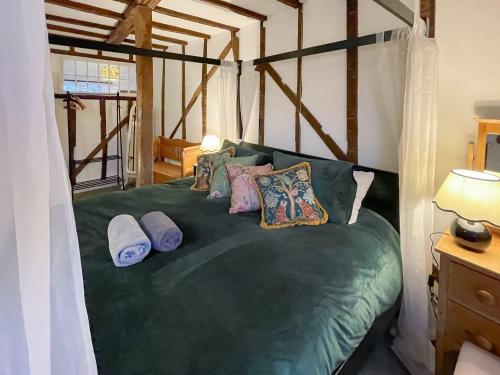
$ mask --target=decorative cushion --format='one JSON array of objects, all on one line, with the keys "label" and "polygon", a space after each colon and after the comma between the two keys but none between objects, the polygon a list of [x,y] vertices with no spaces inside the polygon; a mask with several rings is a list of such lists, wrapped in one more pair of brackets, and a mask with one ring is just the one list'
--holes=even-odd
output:
[{"label": "decorative cushion", "polygon": [[234,147],[229,147],[218,152],[199,155],[197,158],[197,172],[195,178],[195,182],[190,189],[200,191],[205,191],[209,189],[212,176],[213,173],[211,161],[213,157],[226,154],[225,157],[228,158],[235,155],[235,151]]},{"label": "decorative cushion", "polygon": [[252,166],[230,165],[226,165],[227,170],[231,186],[231,206],[228,213],[236,213],[256,211],[261,208],[259,196],[254,176],[270,174],[273,170],[272,164],[269,163],[263,166]]},{"label": "decorative cushion", "polygon": [[263,152],[256,151],[252,149],[242,146],[236,143],[230,141],[226,139],[224,140],[222,148],[235,147],[235,156],[238,157],[254,155],[258,156],[256,163],[259,166],[267,164],[272,162],[271,156]]},{"label": "decorative cushion", "polygon": [[255,166],[257,155],[250,156],[240,157],[223,158],[219,156],[211,158],[213,175],[210,185],[210,193],[208,197],[210,199],[227,197],[231,196],[231,188],[228,173],[225,165],[232,165],[237,164],[245,166]]},{"label": "decorative cushion", "polygon": [[273,172],[267,175],[254,177],[257,184],[262,208],[261,213],[261,227],[266,229],[287,227],[298,225],[319,225],[327,222],[328,218],[328,214],[323,208],[315,196],[311,182],[311,168],[309,163],[305,162],[283,170]]},{"label": "decorative cushion", "polygon": [[275,170],[284,169],[302,162],[307,162],[310,164],[312,173],[312,186],[318,199],[328,213],[329,222],[346,225],[351,215],[353,204],[355,198],[357,185],[353,177],[353,164],[349,162],[334,160],[320,160],[289,155],[281,152],[276,151],[272,154],[274,159],[273,164]]},{"label": "decorative cushion", "polygon": [[359,211],[361,207],[362,202],[368,191],[373,181],[374,177],[374,173],[372,172],[357,171],[353,171],[353,176],[357,184],[356,196],[353,204],[351,216],[348,224],[352,224],[356,223]]}]

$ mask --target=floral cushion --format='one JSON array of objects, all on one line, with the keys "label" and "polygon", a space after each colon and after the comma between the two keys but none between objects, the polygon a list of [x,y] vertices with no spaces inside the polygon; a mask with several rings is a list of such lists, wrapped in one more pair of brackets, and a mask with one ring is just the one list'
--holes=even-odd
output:
[{"label": "floral cushion", "polygon": [[227,170],[231,186],[231,205],[229,213],[236,213],[256,211],[261,208],[258,191],[254,176],[261,175],[265,175],[271,173],[273,169],[272,164],[267,164],[263,166],[252,166],[230,165],[226,165]]},{"label": "floral cushion", "polygon": [[210,185],[210,193],[207,198],[211,199],[228,197],[231,196],[231,188],[228,173],[226,167],[228,165],[232,165],[237,164],[245,166],[255,166],[258,156],[256,155],[251,155],[251,156],[223,158],[221,156],[212,158],[212,169],[213,173]]},{"label": "floral cushion", "polygon": [[197,171],[195,178],[195,182],[190,189],[200,191],[205,191],[209,189],[213,173],[213,166],[212,159],[223,154],[225,159],[235,155],[235,150],[233,146],[229,148],[225,149],[218,152],[199,155],[197,158]]},{"label": "floral cushion", "polygon": [[309,163],[304,162],[283,170],[276,171],[264,176],[255,176],[262,208],[261,213],[261,227],[266,229],[287,227],[298,225],[317,225],[326,223],[328,219],[328,215],[315,197],[311,183],[311,168]]}]

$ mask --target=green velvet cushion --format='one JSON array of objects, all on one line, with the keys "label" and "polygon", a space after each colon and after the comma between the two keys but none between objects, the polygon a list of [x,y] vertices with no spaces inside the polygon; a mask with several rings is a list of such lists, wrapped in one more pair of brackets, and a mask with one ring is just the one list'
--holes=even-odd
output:
[{"label": "green velvet cushion", "polygon": [[213,174],[210,186],[210,193],[208,198],[216,198],[231,197],[231,189],[229,177],[226,167],[229,163],[231,165],[238,164],[244,166],[255,166],[258,155],[252,155],[250,156],[228,158],[217,156],[212,158],[212,166]]},{"label": "green velvet cushion", "polygon": [[226,139],[223,143],[222,149],[228,148],[233,146],[235,150],[235,154],[234,156],[238,157],[254,155],[258,156],[256,163],[258,166],[273,162],[271,156],[265,153],[253,150],[242,146],[230,141]]},{"label": "green velvet cushion", "polygon": [[287,168],[302,162],[307,162],[311,165],[312,181],[312,186],[316,196],[321,204],[328,213],[329,222],[346,225],[351,215],[352,208],[356,193],[357,186],[352,174],[353,163],[335,160],[318,160],[290,155],[275,151],[273,154],[273,165],[275,171]]}]

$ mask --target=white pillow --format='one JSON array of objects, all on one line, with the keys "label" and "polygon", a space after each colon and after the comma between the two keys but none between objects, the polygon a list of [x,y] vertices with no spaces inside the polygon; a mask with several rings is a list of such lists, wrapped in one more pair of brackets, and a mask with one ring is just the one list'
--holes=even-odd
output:
[{"label": "white pillow", "polygon": [[351,216],[348,224],[352,224],[356,223],[359,211],[361,207],[362,202],[368,191],[373,181],[374,177],[374,173],[372,172],[357,171],[353,171],[353,176],[357,184],[356,195],[353,204]]}]

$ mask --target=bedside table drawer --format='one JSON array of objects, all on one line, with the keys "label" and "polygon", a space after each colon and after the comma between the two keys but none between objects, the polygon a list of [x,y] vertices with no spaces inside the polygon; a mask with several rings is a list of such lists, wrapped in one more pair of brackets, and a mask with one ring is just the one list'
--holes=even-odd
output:
[{"label": "bedside table drawer", "polygon": [[448,318],[446,323],[445,334],[446,338],[460,345],[465,341],[469,341],[474,343],[480,347],[497,355],[500,355],[500,325],[454,302],[448,300]]},{"label": "bedside table drawer", "polygon": [[456,263],[450,261],[449,276],[449,286],[448,297],[470,308],[471,309],[499,322],[500,320],[500,281],[476,271]]}]

